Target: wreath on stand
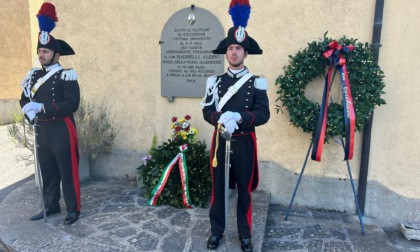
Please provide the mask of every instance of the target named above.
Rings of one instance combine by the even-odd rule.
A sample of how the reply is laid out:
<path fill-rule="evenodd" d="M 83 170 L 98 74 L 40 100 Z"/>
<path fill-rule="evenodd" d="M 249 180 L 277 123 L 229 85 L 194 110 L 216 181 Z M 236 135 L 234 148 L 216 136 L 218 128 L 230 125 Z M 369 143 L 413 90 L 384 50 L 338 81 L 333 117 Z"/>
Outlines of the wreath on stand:
<path fill-rule="evenodd" d="M 290 115 L 290 123 L 296 127 L 301 128 L 306 132 L 314 134 L 314 130 L 316 126 L 320 111 L 320 104 L 305 97 L 305 88 L 310 81 L 319 76 L 325 74 L 326 69 L 330 64 L 329 60 L 323 56 L 326 47 L 335 40 L 327 37 L 325 32 L 323 40 L 310 42 L 307 48 L 299 50 L 297 54 L 293 56 L 289 55 L 290 60 L 288 65 L 284 66 L 284 74 L 277 78 L 276 83 L 279 87 L 277 93 L 279 95 L 276 102 L 281 101 L 280 105 L 276 104 L 277 113 L 282 110 L 282 107 L 286 107 Z M 345 36 L 336 41 L 341 45 L 346 46 L 353 45 L 354 49 L 351 53 L 347 54 L 345 59 L 347 66 L 356 119 L 356 130 L 360 131 L 371 115 L 376 105 L 387 104 L 381 97 L 385 85 L 383 80 L 384 76 L 383 72 L 374 60 L 374 52 L 368 43 L 362 43 L 352 38 L 350 39 Z M 330 101 L 327 117 L 327 126 L 325 136 L 326 141 L 335 136 L 339 136 L 343 137 L 345 133 L 344 126 L 344 122 L 343 105 Z"/>

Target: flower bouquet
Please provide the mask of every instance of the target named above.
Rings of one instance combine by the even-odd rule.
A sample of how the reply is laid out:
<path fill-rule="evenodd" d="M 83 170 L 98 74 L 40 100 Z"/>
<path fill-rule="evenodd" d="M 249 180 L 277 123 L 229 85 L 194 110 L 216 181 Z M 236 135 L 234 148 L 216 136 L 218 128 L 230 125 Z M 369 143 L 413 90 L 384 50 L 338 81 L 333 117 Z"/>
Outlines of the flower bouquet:
<path fill-rule="evenodd" d="M 198 130 L 190 125 L 191 116 L 187 115 L 180 119 L 173 117 L 171 127 L 171 138 L 164 142 L 159 146 L 154 142 L 147 156 L 143 157 L 141 166 L 137 168 L 139 176 L 145 190 L 145 197 L 149 198 L 148 205 L 169 205 L 177 208 L 197 206 L 205 208 L 208 205 L 211 191 L 211 178 L 209 164 L 209 152 L 204 141 L 196 141 Z"/>
<path fill-rule="evenodd" d="M 190 126 L 190 122 L 189 121 L 191 118 L 191 116 L 187 115 L 186 116 L 180 119 L 179 121 L 177 117 L 172 117 L 172 123 L 171 127 L 172 131 L 172 140 L 174 140 L 179 137 L 183 139 L 183 140 L 187 140 L 190 143 L 194 143 L 198 132 L 196 128 Z"/>

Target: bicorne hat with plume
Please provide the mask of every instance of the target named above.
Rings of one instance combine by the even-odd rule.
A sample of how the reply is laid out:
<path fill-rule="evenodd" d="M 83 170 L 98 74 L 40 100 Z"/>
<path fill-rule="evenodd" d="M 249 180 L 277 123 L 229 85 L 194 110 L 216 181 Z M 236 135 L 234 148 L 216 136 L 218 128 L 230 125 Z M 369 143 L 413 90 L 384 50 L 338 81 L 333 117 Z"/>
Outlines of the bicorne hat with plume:
<path fill-rule="evenodd" d="M 41 48 L 45 48 L 50 49 L 56 52 L 60 53 L 60 55 L 74 55 L 75 53 L 73 49 L 71 48 L 69 44 L 64 41 L 59 39 L 55 39 L 50 33 L 55 27 L 58 20 L 56 11 L 54 5 L 48 2 L 44 2 L 41 7 L 37 15 L 40 31 L 38 37 L 38 42 L 37 49 Z"/>
<path fill-rule="evenodd" d="M 229 45 L 236 44 L 243 46 L 248 53 L 249 54 L 262 54 L 263 52 L 256 41 L 251 37 L 250 37 L 245 29 L 247 25 L 251 10 L 249 0 L 232 0 L 229 7 L 229 14 L 231 15 L 234 26 L 230 28 L 227 34 L 227 37 L 221 41 L 216 49 L 212 51 L 215 54 L 225 54 Z"/>

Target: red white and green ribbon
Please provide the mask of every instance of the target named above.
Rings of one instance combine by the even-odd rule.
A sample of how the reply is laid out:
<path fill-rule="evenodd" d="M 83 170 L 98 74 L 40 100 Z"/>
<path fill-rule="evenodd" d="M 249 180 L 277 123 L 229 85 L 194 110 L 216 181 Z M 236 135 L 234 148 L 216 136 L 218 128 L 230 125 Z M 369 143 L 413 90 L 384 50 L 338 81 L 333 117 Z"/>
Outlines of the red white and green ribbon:
<path fill-rule="evenodd" d="M 157 202 L 157 200 L 160 195 L 166 184 L 172 169 L 177 162 L 179 167 L 182 187 L 183 193 L 183 202 L 185 207 L 190 208 L 194 208 L 189 197 L 188 176 L 188 168 L 186 162 L 185 152 L 188 148 L 188 144 L 184 144 L 179 146 L 181 152 L 171 160 L 169 164 L 165 167 L 163 171 L 160 179 L 155 187 L 152 191 L 151 196 L 148 201 L 148 205 L 155 205 Z"/>

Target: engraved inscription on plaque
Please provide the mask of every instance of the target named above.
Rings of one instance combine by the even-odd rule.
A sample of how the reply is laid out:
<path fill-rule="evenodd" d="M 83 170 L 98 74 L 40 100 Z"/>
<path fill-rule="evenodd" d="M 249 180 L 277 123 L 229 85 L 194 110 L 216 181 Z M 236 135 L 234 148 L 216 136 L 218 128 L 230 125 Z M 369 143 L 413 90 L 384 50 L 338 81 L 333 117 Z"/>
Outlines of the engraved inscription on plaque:
<path fill-rule="evenodd" d="M 161 36 L 161 95 L 167 97 L 168 101 L 173 101 L 173 97 L 203 97 L 205 92 L 206 80 L 208 76 L 224 73 L 224 55 L 217 55 L 212 53 L 219 43 L 224 37 L 224 31 L 218 19 L 208 11 L 201 8 L 196 7 L 194 8 L 185 8 L 175 13 L 166 23 Z"/>

